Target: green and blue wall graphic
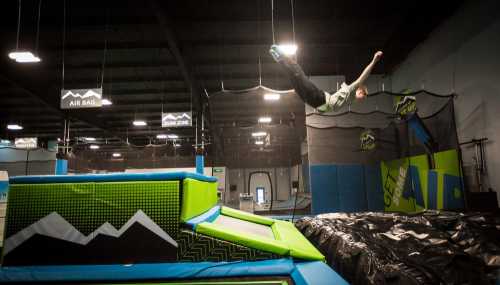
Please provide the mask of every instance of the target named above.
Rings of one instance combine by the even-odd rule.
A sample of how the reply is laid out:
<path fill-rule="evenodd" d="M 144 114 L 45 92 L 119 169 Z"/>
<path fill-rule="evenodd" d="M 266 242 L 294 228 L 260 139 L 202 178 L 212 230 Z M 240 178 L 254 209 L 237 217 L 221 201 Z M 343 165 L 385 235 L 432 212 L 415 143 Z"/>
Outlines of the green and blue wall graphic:
<path fill-rule="evenodd" d="M 381 162 L 381 176 L 384 193 L 384 206 L 386 211 L 399 211 L 406 212 L 419 211 L 425 209 L 444 209 L 451 210 L 464 208 L 464 196 L 458 154 L 456 150 L 449 150 L 433 154 L 433 158 L 435 162 L 435 169 L 429 169 L 429 158 L 425 155 L 416 156 L 385 162 Z"/>

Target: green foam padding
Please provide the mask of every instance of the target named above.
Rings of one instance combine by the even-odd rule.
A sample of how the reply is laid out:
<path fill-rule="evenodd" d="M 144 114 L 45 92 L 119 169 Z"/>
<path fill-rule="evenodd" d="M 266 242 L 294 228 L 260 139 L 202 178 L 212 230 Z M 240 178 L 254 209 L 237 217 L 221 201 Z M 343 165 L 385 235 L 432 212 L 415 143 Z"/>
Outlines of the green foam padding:
<path fill-rule="evenodd" d="M 5 234 L 6 238 L 18 232 L 51 213 L 56 212 L 82 233 L 88 235 L 107 221 L 119 230 L 137 211 L 141 210 L 165 231 L 175 239 L 177 235 L 179 224 L 179 181 L 140 181 L 136 182 L 77 183 L 22 184 L 10 185 Z"/>
<path fill-rule="evenodd" d="M 247 233 L 243 233 L 223 225 L 205 222 L 197 225 L 196 232 L 202 234 L 249 247 L 282 255 L 288 255 L 296 258 L 308 260 L 317 260 L 324 261 L 325 257 L 298 231 L 292 223 L 278 220 L 276 220 L 225 207 L 221 207 L 221 214 L 254 223 L 270 226 L 275 239 L 271 239 L 267 237 Z"/>
<path fill-rule="evenodd" d="M 291 222 L 276 220 L 274 224 L 272 225 L 273 231 L 278 233 L 280 240 L 288 246 L 290 250 L 290 256 L 301 259 L 312 260 L 317 260 L 324 261 L 325 259 L 324 255 L 315 248 L 296 228 Z"/>
<path fill-rule="evenodd" d="M 213 207 L 217 205 L 217 182 L 205 182 L 188 178 L 183 181 L 182 199 L 181 212 L 181 222 L 186 222 L 192 218 L 202 214 L 209 210 Z"/>
<path fill-rule="evenodd" d="M 235 218 L 236 218 L 247 221 L 270 226 L 274 223 L 274 220 L 269 218 L 257 215 L 242 211 L 234 209 L 227 207 L 221 207 L 221 214 Z"/>
<path fill-rule="evenodd" d="M 246 233 L 242 233 L 229 228 L 222 225 L 204 222 L 199 224 L 196 228 L 196 232 L 209 236 L 232 242 L 238 244 L 249 247 L 281 255 L 288 255 L 290 250 L 288 245 L 281 241 L 268 238 L 261 236 Z"/>
<path fill-rule="evenodd" d="M 435 165 L 435 169 L 441 169 L 445 170 L 451 175 L 457 176 L 461 176 L 460 169 L 459 157 L 458 156 L 457 150 L 453 149 L 445 151 L 444 151 L 432 154 L 434 155 Z"/>

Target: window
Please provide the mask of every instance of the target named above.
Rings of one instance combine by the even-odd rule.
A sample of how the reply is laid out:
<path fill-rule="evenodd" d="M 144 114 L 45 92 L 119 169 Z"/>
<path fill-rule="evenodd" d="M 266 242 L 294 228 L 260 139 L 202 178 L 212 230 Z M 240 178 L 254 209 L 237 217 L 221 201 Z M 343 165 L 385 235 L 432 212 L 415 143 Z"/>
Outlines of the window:
<path fill-rule="evenodd" d="M 260 204 L 264 203 L 265 199 L 265 188 L 263 187 L 257 187 L 256 190 L 257 203 Z"/>

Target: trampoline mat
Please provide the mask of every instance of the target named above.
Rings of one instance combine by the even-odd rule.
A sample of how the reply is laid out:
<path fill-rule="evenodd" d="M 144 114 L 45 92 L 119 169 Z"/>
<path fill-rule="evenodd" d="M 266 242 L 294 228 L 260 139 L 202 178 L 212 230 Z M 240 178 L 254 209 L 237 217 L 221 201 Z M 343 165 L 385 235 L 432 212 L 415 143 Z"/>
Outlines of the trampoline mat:
<path fill-rule="evenodd" d="M 232 230 L 244 233 L 262 236 L 268 238 L 275 239 L 274 235 L 272 231 L 271 227 L 268 226 L 246 221 L 223 215 L 219 215 L 213 223 L 232 229 Z"/>

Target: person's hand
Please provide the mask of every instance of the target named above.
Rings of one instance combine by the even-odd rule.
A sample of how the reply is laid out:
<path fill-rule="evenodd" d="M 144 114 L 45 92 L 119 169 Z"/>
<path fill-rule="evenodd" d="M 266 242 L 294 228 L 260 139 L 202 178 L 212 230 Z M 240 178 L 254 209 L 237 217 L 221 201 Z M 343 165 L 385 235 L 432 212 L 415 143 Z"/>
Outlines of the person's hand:
<path fill-rule="evenodd" d="M 373 60 L 376 62 L 378 62 L 381 58 L 383 54 L 383 52 L 381 51 L 377 51 L 374 55 Z"/>

